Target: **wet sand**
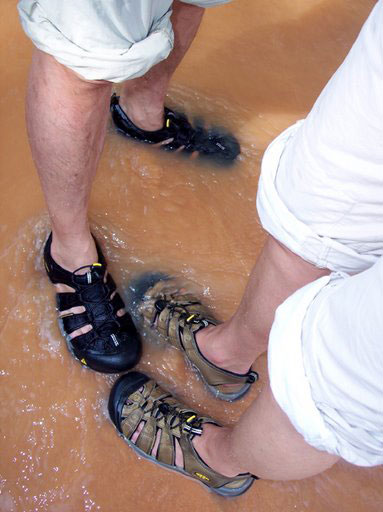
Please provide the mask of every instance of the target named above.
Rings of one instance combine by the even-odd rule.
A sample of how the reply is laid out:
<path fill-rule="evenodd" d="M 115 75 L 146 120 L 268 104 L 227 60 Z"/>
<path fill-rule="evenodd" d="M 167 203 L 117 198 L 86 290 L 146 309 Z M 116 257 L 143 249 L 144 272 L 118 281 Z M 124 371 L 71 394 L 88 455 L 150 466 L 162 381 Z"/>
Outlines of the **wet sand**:
<path fill-rule="evenodd" d="M 237 307 L 248 276 L 265 239 L 257 218 L 255 199 L 261 157 L 267 144 L 285 127 L 306 115 L 323 86 L 344 58 L 374 2 L 370 0 L 269 0 L 265 2 L 242 0 L 207 12 L 201 31 L 174 78 L 168 104 L 181 106 L 188 112 L 232 129 L 242 143 L 242 155 L 236 167 L 225 170 L 166 155 L 119 137 L 110 128 L 92 196 L 90 211 L 93 229 L 103 244 L 115 279 L 125 291 L 131 278 L 144 271 L 157 270 L 179 276 L 196 287 L 221 320 L 229 317 Z M 69 356 L 55 322 L 53 292 L 42 268 L 41 247 L 50 227 L 27 142 L 24 118 L 24 95 L 32 46 L 19 27 L 14 0 L 2 0 L 0 7 L 1 40 L 0 151 L 0 253 L 1 257 L 0 332 L 1 423 L 0 512 L 148 511 L 155 512 L 195 510 L 248 512 L 339 511 L 377 512 L 383 509 L 383 468 L 361 469 L 342 462 L 322 475 L 299 482 L 258 481 L 247 494 L 234 500 L 219 499 L 194 482 L 140 459 L 119 439 L 107 417 L 106 402 L 115 376 L 103 376 L 84 369 Z M 261 388 L 266 369 L 264 356 L 255 365 L 262 379 L 247 398 L 235 404 L 223 404 L 210 397 L 178 352 L 146 342 L 144 356 L 138 367 L 187 399 L 188 403 L 226 423 L 235 421 Z"/>

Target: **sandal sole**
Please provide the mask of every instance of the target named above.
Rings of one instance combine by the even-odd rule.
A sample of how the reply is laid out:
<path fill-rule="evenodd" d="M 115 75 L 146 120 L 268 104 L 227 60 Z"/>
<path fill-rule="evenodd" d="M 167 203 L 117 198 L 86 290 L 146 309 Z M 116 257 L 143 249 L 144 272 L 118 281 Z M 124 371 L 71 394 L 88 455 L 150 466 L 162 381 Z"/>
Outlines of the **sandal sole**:
<path fill-rule="evenodd" d="M 238 400 L 242 398 L 249 390 L 252 384 L 246 384 L 239 392 L 235 393 L 225 393 L 218 391 L 212 386 L 208 384 L 208 383 L 195 365 L 192 362 L 192 365 L 197 371 L 202 380 L 211 393 L 221 400 L 229 402 L 233 402 Z M 254 383 L 258 380 L 258 375 L 256 372 L 252 372 L 256 375 Z M 187 361 L 189 360 L 184 356 Z"/>
<path fill-rule="evenodd" d="M 191 476 L 185 471 L 177 467 L 171 468 L 165 464 L 158 461 L 152 456 L 145 453 L 118 431 L 119 430 L 115 427 L 119 435 L 124 441 L 138 456 L 150 461 L 160 466 L 169 471 L 173 472 L 177 472 L 181 474 L 185 477 L 189 479 L 202 485 L 206 489 L 221 497 L 232 498 L 240 496 L 246 492 L 253 484 L 255 480 L 254 478 L 250 478 L 240 487 L 233 492 L 232 489 L 215 488 L 211 487 L 196 479 Z"/>

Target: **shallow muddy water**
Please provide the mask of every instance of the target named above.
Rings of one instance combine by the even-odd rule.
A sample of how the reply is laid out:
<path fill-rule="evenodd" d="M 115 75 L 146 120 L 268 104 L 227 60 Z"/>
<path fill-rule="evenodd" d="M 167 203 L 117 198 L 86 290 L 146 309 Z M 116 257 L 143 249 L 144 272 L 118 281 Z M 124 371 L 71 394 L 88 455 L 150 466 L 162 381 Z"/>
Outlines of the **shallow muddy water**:
<path fill-rule="evenodd" d="M 185 111 L 233 130 L 241 140 L 242 152 L 238 165 L 226 170 L 163 154 L 118 137 L 110 128 L 92 196 L 90 213 L 93 229 L 104 246 L 113 275 L 125 293 L 132 278 L 144 271 L 160 271 L 181 277 L 198 290 L 220 319 L 229 318 L 238 304 L 248 276 L 265 239 L 257 219 L 255 199 L 261 157 L 267 144 L 284 128 L 307 113 L 321 89 L 346 54 L 374 2 L 370 0 L 275 0 L 261 1 L 243 0 L 208 11 L 198 37 L 176 74 L 169 95 L 169 104 L 181 106 Z M 2 0 L 0 7 L 1 41 L 0 150 L 0 277 L 0 397 L 1 401 L 0 512 L 117 512 L 141 510 L 155 512 L 192 510 L 248 512 L 339 511 L 377 512 L 383 510 L 383 469 L 364 469 L 341 463 L 319 476 L 299 482 L 282 483 L 259 480 L 246 495 L 231 501 L 216 497 L 196 483 L 140 459 L 119 439 L 107 417 L 106 402 L 115 376 L 103 376 L 84 369 L 70 357 L 56 325 L 52 291 L 42 267 L 41 248 L 50 227 L 26 139 L 23 104 L 31 47 L 18 25 L 15 0 Z M 139 367 L 173 390 L 192 405 L 226 423 L 234 421 L 260 390 L 266 369 L 264 356 L 255 364 L 262 378 L 248 397 L 236 404 L 223 404 L 211 398 L 177 351 L 147 343 Z"/>

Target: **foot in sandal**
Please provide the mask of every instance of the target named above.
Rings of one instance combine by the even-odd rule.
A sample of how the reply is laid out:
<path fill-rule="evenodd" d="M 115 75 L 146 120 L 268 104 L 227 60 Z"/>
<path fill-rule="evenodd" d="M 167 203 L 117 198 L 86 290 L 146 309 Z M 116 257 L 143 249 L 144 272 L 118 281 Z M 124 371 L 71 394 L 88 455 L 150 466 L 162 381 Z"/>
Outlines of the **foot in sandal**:
<path fill-rule="evenodd" d="M 140 339 L 130 316 L 124 309 L 124 303 L 116 290 L 116 284 L 108 272 L 105 259 L 100 248 L 96 242 L 98 261 L 82 267 L 72 273 L 58 265 L 51 255 L 52 235 L 50 235 L 44 249 L 44 263 L 49 279 L 60 288 L 56 296 L 59 326 L 71 354 L 85 366 L 99 372 L 108 373 L 116 373 L 128 370 L 137 363 L 140 356 L 141 346 Z"/>
<path fill-rule="evenodd" d="M 152 335 L 180 349 L 186 357 L 198 371 L 207 387 L 216 397 L 227 401 L 231 401 L 241 398 L 258 378 L 258 374 L 250 369 L 245 373 L 236 373 L 219 367 L 204 357 L 198 346 L 196 336 L 201 330 L 217 324 L 215 319 L 204 305 L 195 296 L 181 292 L 176 281 L 168 279 L 160 279 L 145 290 L 136 305 L 139 317 L 144 326 L 150 329 Z M 137 288 L 143 287 L 137 282 Z M 145 277 L 141 280 L 145 281 Z"/>
<path fill-rule="evenodd" d="M 187 155 L 194 155 L 222 165 L 230 165 L 235 161 L 240 152 L 240 145 L 233 135 L 218 128 L 213 128 L 207 129 L 202 126 L 193 126 L 189 121 L 185 115 L 165 107 L 164 114 L 164 123 L 162 128 L 152 131 L 142 129 L 135 125 L 129 118 L 120 105 L 118 96 L 114 93 L 111 98 L 111 102 L 110 107 L 113 121 L 118 132 L 126 136 L 145 143 L 158 146 L 166 151 L 171 151 Z"/>
<path fill-rule="evenodd" d="M 142 373 L 131 372 L 120 377 L 112 389 L 109 401 L 109 414 L 115 426 L 128 445 L 134 449 L 139 456 L 152 461 L 166 468 L 171 469 L 200 482 L 219 495 L 230 497 L 239 496 L 249 489 L 256 477 L 248 473 L 239 474 L 234 476 L 226 476 L 209 467 L 202 459 L 198 453 L 193 443 L 193 438 L 203 435 L 204 426 L 213 425 L 219 428 L 219 424 L 211 418 L 200 415 L 196 412 L 179 402 L 157 384 Z"/>

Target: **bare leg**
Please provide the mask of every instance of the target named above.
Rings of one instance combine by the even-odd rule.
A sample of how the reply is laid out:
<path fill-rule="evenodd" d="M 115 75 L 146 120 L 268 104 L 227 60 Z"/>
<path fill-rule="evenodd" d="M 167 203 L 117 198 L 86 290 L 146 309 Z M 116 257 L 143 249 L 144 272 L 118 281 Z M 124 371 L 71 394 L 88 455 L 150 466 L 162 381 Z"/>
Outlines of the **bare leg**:
<path fill-rule="evenodd" d="M 206 358 L 220 367 L 239 373 L 246 372 L 259 355 L 267 349 L 268 339 L 276 308 L 289 296 L 298 289 L 320 277 L 330 272 L 325 269 L 320 269 L 305 261 L 290 251 L 270 236 L 267 241 L 249 279 L 241 304 L 232 319 L 218 326 L 204 329 L 197 334 L 197 340 L 200 349 Z"/>
<path fill-rule="evenodd" d="M 53 57 L 35 49 L 30 73 L 26 109 L 27 125 L 32 154 L 40 177 L 52 224 L 53 237 L 52 256 L 62 267 L 72 271 L 81 266 L 93 263 L 97 258 L 94 242 L 90 234 L 87 216 L 87 209 L 91 186 L 104 142 L 111 85 L 105 82 L 86 82 L 56 61 Z"/>
<path fill-rule="evenodd" d="M 286 147 L 278 169 L 276 188 L 280 191 L 281 200 L 293 215 L 316 232 L 338 240 L 349 240 L 351 249 L 358 253 L 361 241 L 360 233 L 379 231 L 379 220 L 375 226 L 372 220 L 378 218 L 375 204 L 370 202 L 374 192 L 369 179 L 353 178 L 361 167 L 360 159 L 363 154 L 363 176 L 374 176 L 375 162 L 383 159 L 382 147 L 374 141 L 381 136 L 381 96 L 382 64 L 376 48 L 382 48 L 382 31 L 375 28 L 382 26 L 383 14 L 382 4 L 377 3 L 347 58 L 321 94 L 305 122 L 306 129 L 293 136 L 293 142 Z M 268 241 L 252 273 L 240 307 L 232 319 L 218 327 L 202 330 L 197 336 L 199 346 L 206 357 L 219 366 L 236 371 L 245 371 L 259 354 L 267 348 L 268 336 L 276 307 L 297 289 L 328 272 L 314 267 L 269 237 Z M 353 200 L 371 211 L 370 215 L 363 215 L 367 226 L 361 226 L 362 219 L 347 209 L 341 210 L 341 191 L 339 195 L 339 204 L 332 214 L 330 205 L 322 200 L 333 190 L 340 190 L 346 185 L 354 187 Z M 337 233 L 320 231 L 318 227 L 326 214 L 338 220 L 340 211 L 345 212 L 341 223 L 337 223 Z M 325 183 L 330 167 L 332 180 L 328 190 L 317 188 L 317 183 Z M 354 225 L 359 227 L 350 237 L 350 229 Z M 332 148 L 336 148 L 338 157 L 331 155 Z M 369 96 L 363 93 L 367 88 L 371 89 Z M 359 272 L 360 268 L 355 264 L 354 272 Z M 355 169 L 355 174 L 350 174 L 350 168 Z M 377 178 L 377 191 L 381 184 Z"/>
<path fill-rule="evenodd" d="M 267 385 L 234 427 L 221 428 L 205 424 L 203 435 L 195 438 L 193 442 L 202 459 L 211 467 L 217 471 L 228 476 L 234 476 L 240 473 L 250 472 L 261 478 L 279 480 L 301 479 L 320 473 L 333 465 L 339 458 L 325 452 L 319 451 L 307 444 L 290 422 L 273 397 L 270 387 Z M 290 295 L 299 288 L 328 273 L 327 269 L 319 269 L 306 262 L 280 244 L 274 238 L 269 237 L 251 275 L 240 306 L 231 320 L 218 326 L 201 330 L 197 337 L 199 347 L 207 358 L 219 366 L 238 372 L 246 372 L 257 357 L 267 349 L 268 339 L 276 308 Z"/>
<path fill-rule="evenodd" d="M 156 130 L 163 127 L 164 103 L 166 94 L 171 77 L 190 46 L 196 34 L 204 13 L 204 9 L 200 7 L 183 3 L 175 0 L 173 4 L 173 12 L 171 18 L 175 37 L 174 48 L 168 58 L 152 68 L 142 77 L 125 82 L 120 97 L 120 104 L 131 120 L 139 127 L 146 130 Z"/>
<path fill-rule="evenodd" d="M 28 132 L 34 161 L 38 170 L 51 219 L 53 232 L 52 255 L 61 266 L 72 271 L 79 267 L 96 261 L 97 256 L 87 220 L 87 209 L 91 187 L 104 142 L 108 112 L 111 84 L 104 82 L 87 82 L 58 63 L 51 55 L 35 50 L 30 73 L 26 111 Z M 170 78 L 194 38 L 205 9 L 175 1 L 172 19 L 175 36 L 175 47 L 169 58 L 157 65 L 144 76 L 126 83 L 121 96 L 122 105 L 126 107 L 129 116 L 140 124 L 139 118 L 150 129 L 162 128 L 164 99 Z M 129 97 L 129 105 L 124 103 Z"/>
<path fill-rule="evenodd" d="M 61 266 L 72 271 L 79 267 L 96 261 L 97 256 L 87 220 L 87 209 L 91 187 L 104 142 L 108 112 L 111 84 L 104 82 L 87 82 L 60 64 L 51 56 L 36 49 L 32 63 L 27 98 L 27 124 L 32 153 L 41 181 L 51 219 L 53 232 L 52 255 Z M 135 121 L 139 119 L 152 124 L 147 129 L 162 128 L 165 93 L 171 76 L 193 40 L 205 9 L 175 1 L 172 19 L 175 35 L 175 47 L 169 58 L 156 66 L 143 77 L 126 83 L 121 96 L 122 106 L 125 98 L 129 98 L 129 103 L 126 107 L 128 113 Z"/>
<path fill-rule="evenodd" d="M 227 476 L 234 476 L 240 473 L 250 472 L 263 479 L 282 480 L 303 479 L 319 473 L 327 469 L 337 462 L 339 458 L 326 452 L 319 451 L 307 444 L 302 437 L 291 424 L 288 418 L 280 408 L 273 397 L 270 387 L 267 386 L 240 419 L 234 427 L 221 428 L 205 424 L 202 436 L 194 439 L 193 444 L 202 458 L 211 468 Z"/>

